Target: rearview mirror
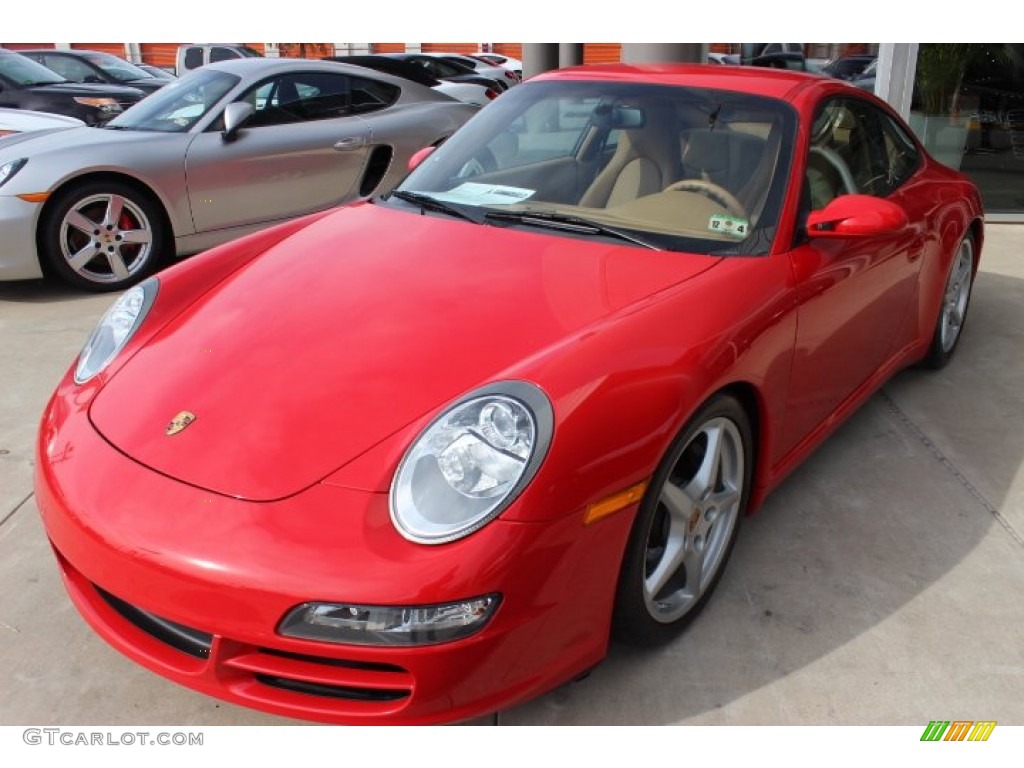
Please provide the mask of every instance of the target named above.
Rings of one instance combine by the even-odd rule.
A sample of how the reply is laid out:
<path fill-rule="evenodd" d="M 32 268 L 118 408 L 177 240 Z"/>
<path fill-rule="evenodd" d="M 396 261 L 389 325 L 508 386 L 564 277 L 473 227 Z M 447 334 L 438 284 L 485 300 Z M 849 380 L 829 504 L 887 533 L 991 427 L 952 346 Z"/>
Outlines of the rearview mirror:
<path fill-rule="evenodd" d="M 813 238 L 848 238 L 865 237 L 893 233 L 905 228 L 909 223 L 909 218 L 903 208 L 888 200 L 867 195 L 852 194 L 836 197 L 823 210 L 810 212 L 807 221 L 807 234 Z"/>
<path fill-rule="evenodd" d="M 611 129 L 631 129 L 643 127 L 645 123 L 645 117 L 644 113 L 641 109 L 634 107 L 628 107 L 618 106 L 613 109 L 611 117 Z"/>
<path fill-rule="evenodd" d="M 224 127 L 222 133 L 222 138 L 226 141 L 231 141 L 236 137 L 237 133 L 244 124 L 255 113 L 255 108 L 247 102 L 232 102 L 226 106 L 223 116 Z"/>
<path fill-rule="evenodd" d="M 429 146 L 419 150 L 411 156 L 408 162 L 408 170 L 412 171 L 436 150 L 436 146 Z"/>

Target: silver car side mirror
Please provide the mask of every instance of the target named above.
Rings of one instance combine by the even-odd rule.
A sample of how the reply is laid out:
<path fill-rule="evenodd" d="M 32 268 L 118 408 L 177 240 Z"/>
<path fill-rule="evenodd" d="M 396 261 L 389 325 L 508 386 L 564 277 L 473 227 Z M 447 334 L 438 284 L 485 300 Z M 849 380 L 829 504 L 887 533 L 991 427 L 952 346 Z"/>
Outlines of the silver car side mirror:
<path fill-rule="evenodd" d="M 222 138 L 226 141 L 234 140 L 238 132 L 244 124 L 255 113 L 255 108 L 249 102 L 232 102 L 225 107 L 223 118 L 224 127 L 222 133 Z"/>

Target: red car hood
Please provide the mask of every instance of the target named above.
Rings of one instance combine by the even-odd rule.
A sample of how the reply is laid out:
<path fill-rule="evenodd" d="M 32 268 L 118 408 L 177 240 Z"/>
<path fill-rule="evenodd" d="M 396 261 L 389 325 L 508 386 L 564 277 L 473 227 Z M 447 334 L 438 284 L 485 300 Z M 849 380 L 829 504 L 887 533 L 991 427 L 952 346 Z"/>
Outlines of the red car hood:
<path fill-rule="evenodd" d="M 206 294 L 154 336 L 101 390 L 89 411 L 95 427 L 119 450 L 157 471 L 213 492 L 256 500 L 282 499 L 312 485 L 404 426 L 552 344 L 619 309 L 710 268 L 718 259 L 579 240 L 535 231 L 501 229 L 363 204 L 325 217 L 273 247 Z M 171 437 L 164 433 L 170 421 L 183 410 L 196 415 L 193 425 Z"/>

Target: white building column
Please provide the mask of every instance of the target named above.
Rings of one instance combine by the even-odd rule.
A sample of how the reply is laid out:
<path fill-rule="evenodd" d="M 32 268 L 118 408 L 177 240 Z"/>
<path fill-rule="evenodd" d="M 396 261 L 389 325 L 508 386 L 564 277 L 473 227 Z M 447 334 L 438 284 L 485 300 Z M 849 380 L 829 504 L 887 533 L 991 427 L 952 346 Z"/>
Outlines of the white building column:
<path fill-rule="evenodd" d="M 910 108 L 917 63 L 918 43 L 881 43 L 879 49 L 875 86 L 875 94 L 887 102 L 905 119 L 909 118 Z"/>

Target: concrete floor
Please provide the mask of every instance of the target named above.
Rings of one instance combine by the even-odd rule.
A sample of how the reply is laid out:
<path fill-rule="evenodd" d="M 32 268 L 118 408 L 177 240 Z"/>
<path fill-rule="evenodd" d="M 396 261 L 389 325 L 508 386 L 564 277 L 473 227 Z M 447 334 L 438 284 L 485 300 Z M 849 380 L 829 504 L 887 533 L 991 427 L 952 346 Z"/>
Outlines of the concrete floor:
<path fill-rule="evenodd" d="M 957 357 L 940 373 L 907 370 L 888 384 L 771 497 L 761 514 L 746 521 L 727 573 L 704 615 L 678 640 L 657 652 L 640 652 L 616 647 L 590 677 L 484 722 L 507 724 L 834 724 L 925 725 L 931 719 L 997 720 L 1000 724 L 1024 724 L 1024 345 L 1024 226 L 990 225 L 970 315 Z M 202 696 L 165 681 L 121 657 L 86 627 L 64 594 L 32 497 L 32 446 L 38 419 L 52 388 L 111 299 L 85 295 L 37 282 L 0 285 L 0 691 L 0 725 L 193 724 L 293 724 Z"/>

